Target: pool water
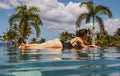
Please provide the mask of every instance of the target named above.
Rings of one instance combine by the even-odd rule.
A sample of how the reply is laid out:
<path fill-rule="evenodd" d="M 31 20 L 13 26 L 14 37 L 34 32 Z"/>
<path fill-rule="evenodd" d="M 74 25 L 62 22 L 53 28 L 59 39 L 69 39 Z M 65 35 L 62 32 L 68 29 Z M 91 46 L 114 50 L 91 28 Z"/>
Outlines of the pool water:
<path fill-rule="evenodd" d="M 0 49 L 0 76 L 120 76 L 120 47 L 114 47 L 100 48 L 96 49 L 90 48 L 85 50 L 69 49 L 55 49 L 51 48 L 44 50 L 24 50 L 22 51 L 17 48 L 1 46 Z"/>

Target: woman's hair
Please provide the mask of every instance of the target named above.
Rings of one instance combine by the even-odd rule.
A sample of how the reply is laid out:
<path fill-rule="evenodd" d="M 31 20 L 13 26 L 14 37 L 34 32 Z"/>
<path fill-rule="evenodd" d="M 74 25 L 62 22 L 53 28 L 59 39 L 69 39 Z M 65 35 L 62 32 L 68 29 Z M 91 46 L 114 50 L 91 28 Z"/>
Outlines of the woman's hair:
<path fill-rule="evenodd" d="M 78 35 L 79 37 L 83 37 L 85 34 L 89 33 L 88 29 L 82 29 L 78 30 L 79 34 Z"/>

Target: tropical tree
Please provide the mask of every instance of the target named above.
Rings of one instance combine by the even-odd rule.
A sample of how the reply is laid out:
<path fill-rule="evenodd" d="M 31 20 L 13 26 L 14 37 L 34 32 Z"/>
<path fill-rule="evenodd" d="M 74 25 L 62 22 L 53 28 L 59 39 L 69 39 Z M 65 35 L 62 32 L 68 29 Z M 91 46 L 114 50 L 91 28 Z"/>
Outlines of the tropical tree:
<path fill-rule="evenodd" d="M 17 42 L 17 37 L 19 36 L 17 32 L 15 31 L 13 27 L 10 27 L 8 31 L 6 32 L 4 32 L 3 39 L 3 41 L 7 41 L 7 44 L 10 45 L 10 42 L 15 42 L 13 43 Z"/>
<path fill-rule="evenodd" d="M 41 38 L 39 41 L 39 43 L 43 43 L 47 40 L 45 38 Z"/>
<path fill-rule="evenodd" d="M 118 28 L 115 33 L 115 38 L 116 36 L 117 41 L 120 41 L 120 28 Z"/>
<path fill-rule="evenodd" d="M 12 15 L 9 19 L 10 26 L 11 25 L 13 25 L 13 23 L 16 23 L 20 26 L 18 28 L 21 36 L 25 39 L 26 39 L 26 43 L 28 43 L 28 38 L 32 32 L 32 28 L 34 28 L 36 32 L 36 36 L 39 37 L 40 33 L 40 27 L 38 26 L 39 24 L 42 25 L 42 23 L 41 19 L 38 14 L 39 10 L 40 11 L 37 7 L 32 7 L 34 6 L 27 8 L 27 6 L 25 5 L 20 5 L 22 6 L 17 6 L 16 9 L 16 14 Z"/>
<path fill-rule="evenodd" d="M 108 7 L 101 5 L 99 5 L 95 6 L 93 2 L 94 1 L 91 1 L 87 2 L 82 2 L 80 5 L 80 7 L 84 5 L 86 5 L 86 6 L 88 10 L 88 12 L 81 14 L 78 18 L 76 22 L 76 24 L 79 28 L 82 21 L 83 20 L 85 19 L 87 24 L 88 23 L 91 21 L 92 18 L 92 45 L 95 45 L 95 21 L 99 21 L 98 22 L 100 28 L 100 32 L 102 32 L 106 29 L 104 29 L 104 24 L 103 19 L 98 15 L 104 15 L 102 14 L 107 15 L 111 18 L 112 17 L 112 13 L 109 9 Z"/>
<path fill-rule="evenodd" d="M 120 44 L 120 28 L 118 28 L 115 33 L 114 35 L 114 39 L 116 40 L 113 40 L 117 43 L 115 44 Z"/>
<path fill-rule="evenodd" d="M 101 32 L 96 33 L 96 44 L 98 44 L 103 47 L 104 46 L 108 46 L 106 45 L 110 44 L 111 40 L 110 36 L 108 35 L 107 31 L 104 31 L 104 37 L 101 33 Z"/>
<path fill-rule="evenodd" d="M 73 34 L 69 33 L 66 31 L 64 33 L 63 31 L 60 35 L 60 39 L 63 41 L 66 41 L 71 39 L 73 36 Z"/>
<path fill-rule="evenodd" d="M 31 40 L 32 42 L 30 43 L 38 43 L 36 38 L 32 38 Z"/>

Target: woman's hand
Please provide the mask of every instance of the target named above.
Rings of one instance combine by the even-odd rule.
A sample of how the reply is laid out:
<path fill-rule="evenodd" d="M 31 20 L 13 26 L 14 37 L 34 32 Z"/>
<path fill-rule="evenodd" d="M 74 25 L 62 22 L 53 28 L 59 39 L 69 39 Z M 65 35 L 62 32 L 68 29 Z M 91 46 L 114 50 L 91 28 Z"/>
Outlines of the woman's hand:
<path fill-rule="evenodd" d="M 27 44 L 27 45 L 23 43 L 21 43 L 21 45 L 17 48 L 22 49 L 24 49 L 29 47 L 31 46 Z"/>
<path fill-rule="evenodd" d="M 100 46 L 93 45 L 89 45 L 90 48 L 100 48 Z"/>

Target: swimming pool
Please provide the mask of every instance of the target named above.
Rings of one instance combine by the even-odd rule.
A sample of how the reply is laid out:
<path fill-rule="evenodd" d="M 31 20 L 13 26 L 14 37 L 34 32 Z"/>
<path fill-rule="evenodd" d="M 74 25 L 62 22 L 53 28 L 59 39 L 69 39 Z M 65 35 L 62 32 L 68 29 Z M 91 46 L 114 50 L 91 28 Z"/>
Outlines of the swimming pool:
<path fill-rule="evenodd" d="M 21 51 L 17 48 L 11 47 L 2 47 L 4 46 L 0 47 L 0 76 L 120 76 L 120 47 L 109 47 L 105 48 L 93 49 L 91 48 L 84 51 L 83 50 L 69 49 L 54 49 L 50 48 L 45 50 L 24 50 L 27 52 L 19 52 Z"/>

